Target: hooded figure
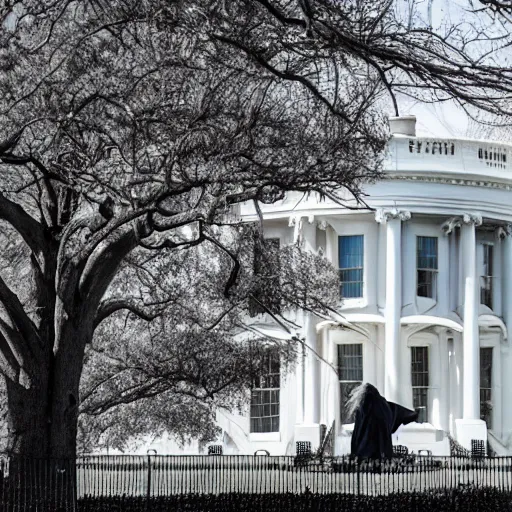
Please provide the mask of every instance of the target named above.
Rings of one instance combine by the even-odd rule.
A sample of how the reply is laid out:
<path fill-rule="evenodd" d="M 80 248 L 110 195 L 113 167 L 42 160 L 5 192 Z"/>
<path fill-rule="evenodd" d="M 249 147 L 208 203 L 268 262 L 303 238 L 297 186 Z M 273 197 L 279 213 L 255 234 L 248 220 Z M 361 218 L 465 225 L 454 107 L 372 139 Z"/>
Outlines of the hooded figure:
<path fill-rule="evenodd" d="M 355 423 L 351 441 L 351 454 L 360 458 L 381 459 L 393 457 L 392 434 L 403 424 L 407 424 L 417 420 L 418 412 L 410 410 L 387 400 L 379 394 L 378 390 L 372 385 L 368 383 L 363 383 L 352 391 L 350 398 L 347 404 L 349 414 L 355 414 Z"/>

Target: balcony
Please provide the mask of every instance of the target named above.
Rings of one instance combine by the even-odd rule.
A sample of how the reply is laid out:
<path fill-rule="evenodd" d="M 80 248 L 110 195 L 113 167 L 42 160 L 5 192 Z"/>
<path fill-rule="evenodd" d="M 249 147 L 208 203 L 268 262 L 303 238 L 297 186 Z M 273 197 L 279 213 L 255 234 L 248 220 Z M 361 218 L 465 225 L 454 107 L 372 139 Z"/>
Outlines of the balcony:
<path fill-rule="evenodd" d="M 455 185 L 459 174 L 461 179 L 473 176 L 475 180 L 491 177 L 512 180 L 512 170 L 510 164 L 512 156 L 512 144 L 466 139 L 447 139 L 431 137 L 419 137 L 403 135 L 393 135 L 389 145 L 389 153 L 385 163 L 385 169 L 389 172 L 401 171 L 413 173 L 419 171 L 422 175 L 439 172 L 444 175 L 448 173 L 452 175 Z M 473 185 L 479 185 L 478 181 Z"/>

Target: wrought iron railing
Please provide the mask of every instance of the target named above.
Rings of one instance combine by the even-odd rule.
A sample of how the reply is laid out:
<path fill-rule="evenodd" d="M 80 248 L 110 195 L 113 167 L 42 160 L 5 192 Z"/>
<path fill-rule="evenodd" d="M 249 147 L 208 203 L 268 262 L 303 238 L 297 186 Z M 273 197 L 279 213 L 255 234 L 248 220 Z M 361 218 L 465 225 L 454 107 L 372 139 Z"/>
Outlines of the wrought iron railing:
<path fill-rule="evenodd" d="M 396 493 L 428 492 L 433 491 L 440 493 L 463 487 L 490 487 L 512 493 L 512 457 L 483 458 L 422 456 L 407 454 L 385 461 L 363 461 L 348 457 L 324 457 L 321 465 L 313 457 L 310 464 L 295 464 L 295 458 L 288 456 L 240 456 L 220 455 L 198 456 L 162 456 L 158 455 L 136 456 L 79 456 L 76 461 L 66 461 L 4 458 L 0 460 L 0 510 L 35 510 L 34 503 L 38 504 L 37 510 L 76 510 L 87 499 L 101 500 L 124 496 L 150 501 L 157 497 L 184 495 L 214 495 L 234 493 L 258 494 L 277 493 L 355 493 L 375 496 Z"/>

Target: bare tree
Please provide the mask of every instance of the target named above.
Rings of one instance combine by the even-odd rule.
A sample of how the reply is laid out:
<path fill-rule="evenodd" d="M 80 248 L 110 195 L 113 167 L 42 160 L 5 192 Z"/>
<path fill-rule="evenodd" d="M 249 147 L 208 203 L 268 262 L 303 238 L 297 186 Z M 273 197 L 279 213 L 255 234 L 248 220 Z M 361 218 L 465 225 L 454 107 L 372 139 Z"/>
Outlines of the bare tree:
<path fill-rule="evenodd" d="M 22 242 L 30 277 L 20 278 L 5 271 L 0 278 L 0 370 L 6 378 L 12 451 L 19 454 L 64 457 L 75 456 L 80 381 L 85 351 L 100 320 L 123 308 L 144 318 L 144 314 L 134 306 L 130 289 L 114 305 L 104 295 L 126 259 L 138 248 L 156 252 L 211 243 L 230 260 L 230 273 L 220 293 L 230 297 L 241 284 L 237 259 L 217 236 L 214 227 L 226 223 L 226 212 L 242 201 L 274 202 L 288 191 L 315 192 L 343 205 L 347 192 L 360 199 L 362 184 L 378 177 L 386 136 L 385 122 L 374 106 L 387 94 L 398 113 L 397 91 L 435 102 L 453 98 L 461 103 L 508 115 L 512 82 L 512 68 L 493 62 L 496 43 L 479 32 L 452 27 L 439 33 L 413 15 L 404 21 L 395 10 L 393 1 L 275 0 L 175 0 L 56 1 L 22 0 L 2 11 L 4 29 L 0 35 L 0 158 L 1 166 L 0 219 Z M 193 236 L 185 240 L 177 236 L 183 226 L 194 226 Z"/>
<path fill-rule="evenodd" d="M 138 248 L 126 259 L 112 283 L 105 302 L 108 314 L 120 304 L 126 305 L 126 288 L 136 291 L 138 298 L 133 297 L 129 310 L 119 310 L 101 321 L 86 352 L 80 392 L 79 447 L 83 452 L 107 446 L 124 449 L 138 438 L 165 433 L 184 441 L 198 439 L 203 442 L 214 440 L 219 433 L 214 423 L 217 408 L 245 410 L 254 380 L 260 373 L 260 363 L 267 349 L 280 353 L 284 371 L 293 368 L 298 347 L 294 341 L 280 342 L 263 337 L 246 327 L 248 310 L 267 311 L 293 332 L 299 326 L 290 321 L 290 313 L 298 309 L 309 310 L 326 316 L 339 302 L 339 272 L 323 257 L 302 250 L 296 244 L 279 249 L 261 241 L 254 226 L 246 225 L 236 229 L 236 236 L 223 236 L 227 247 L 240 264 L 238 282 L 227 298 L 224 289 L 232 271 L 232 261 L 212 244 L 155 253 Z M 259 255 L 254 266 L 254 252 Z"/>

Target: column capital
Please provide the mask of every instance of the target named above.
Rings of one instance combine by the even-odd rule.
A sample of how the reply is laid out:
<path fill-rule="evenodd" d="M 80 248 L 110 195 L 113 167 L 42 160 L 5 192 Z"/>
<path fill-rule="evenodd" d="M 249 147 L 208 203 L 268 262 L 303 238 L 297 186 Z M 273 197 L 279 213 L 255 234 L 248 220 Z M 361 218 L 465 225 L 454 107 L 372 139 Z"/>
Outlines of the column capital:
<path fill-rule="evenodd" d="M 500 240 L 504 240 L 507 237 L 512 235 L 512 225 L 508 224 L 504 226 L 500 226 L 495 229 L 495 235 L 496 239 Z"/>
<path fill-rule="evenodd" d="M 392 219 L 399 219 L 402 221 L 406 221 L 411 219 L 411 212 L 404 210 L 399 210 L 396 208 L 388 209 L 380 208 L 382 209 L 377 209 L 375 214 L 375 218 L 378 223 L 385 223 Z"/>
<path fill-rule="evenodd" d="M 462 221 L 461 217 L 452 217 L 447 220 L 441 225 L 441 229 L 445 235 L 447 235 L 451 234 L 454 229 L 461 226 L 462 222 Z"/>
<path fill-rule="evenodd" d="M 464 213 L 462 217 L 462 223 L 467 225 L 469 224 L 473 224 L 476 226 L 474 227 L 482 225 L 482 215 L 479 213 Z"/>
<path fill-rule="evenodd" d="M 330 224 L 329 222 L 325 220 L 320 220 L 322 221 L 317 221 L 317 226 L 320 230 L 325 231 L 326 231 L 329 226 L 330 228 Z"/>
<path fill-rule="evenodd" d="M 296 214 L 298 215 L 293 215 L 289 217 L 289 219 L 288 226 L 291 227 L 299 225 L 302 223 L 302 219 L 307 218 L 309 224 L 312 224 L 314 221 L 314 215 L 304 215 Z"/>

